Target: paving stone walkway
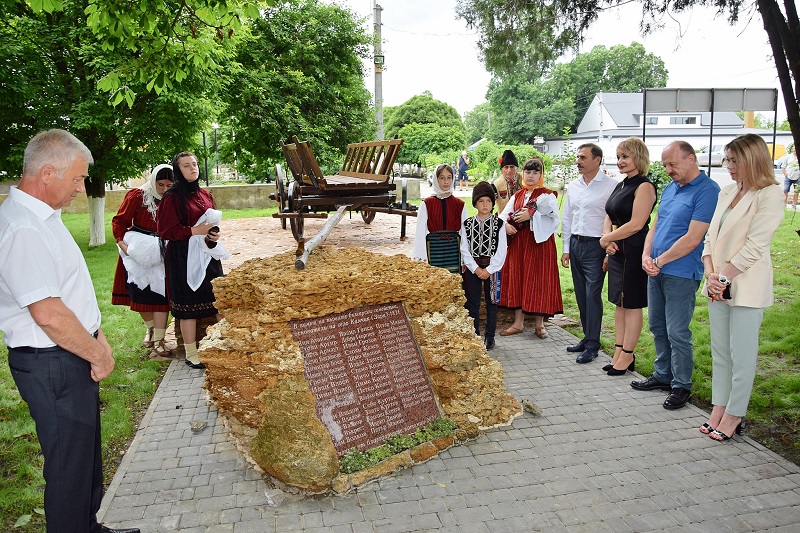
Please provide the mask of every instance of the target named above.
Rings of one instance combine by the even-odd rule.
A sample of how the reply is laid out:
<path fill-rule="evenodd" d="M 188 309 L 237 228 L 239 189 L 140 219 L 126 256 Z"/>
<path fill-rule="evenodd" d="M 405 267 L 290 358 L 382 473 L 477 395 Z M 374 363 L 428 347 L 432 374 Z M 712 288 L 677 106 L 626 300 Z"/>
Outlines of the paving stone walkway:
<path fill-rule="evenodd" d="M 661 408 L 666 392 L 637 392 L 628 385 L 638 374 L 610 378 L 599 368 L 611 359 L 604 354 L 592 363 L 579 366 L 563 348 L 577 340 L 566 331 L 551 325 L 549 339 L 537 339 L 531 327 L 519 335 L 497 338 L 497 348 L 490 353 L 504 365 L 507 389 L 518 398 L 531 398 L 543 411 L 539 417 L 525 414 L 506 427 L 489 430 L 472 442 L 446 451 L 427 462 L 341 496 L 306 498 L 273 490 L 233 446 L 216 408 L 207 401 L 202 371 L 188 369 L 181 361 L 172 362 L 103 500 L 98 519 L 113 527 L 140 527 L 143 532 L 388 532 L 426 531 L 479 532 L 569 531 L 574 532 L 680 531 L 715 532 L 800 532 L 800 468 L 744 436 L 719 444 L 697 430 L 708 415 L 692 405 L 673 412 Z M 234 231 L 238 222 L 252 234 L 260 222 L 230 221 L 222 229 Z M 249 256 L 258 255 L 273 244 L 254 238 Z M 292 239 L 274 231 L 275 221 L 268 221 L 264 233 L 272 239 Z M 388 253 L 405 253 L 406 242 L 396 246 L 388 239 Z M 204 420 L 209 426 L 195 434 L 189 424 Z"/>

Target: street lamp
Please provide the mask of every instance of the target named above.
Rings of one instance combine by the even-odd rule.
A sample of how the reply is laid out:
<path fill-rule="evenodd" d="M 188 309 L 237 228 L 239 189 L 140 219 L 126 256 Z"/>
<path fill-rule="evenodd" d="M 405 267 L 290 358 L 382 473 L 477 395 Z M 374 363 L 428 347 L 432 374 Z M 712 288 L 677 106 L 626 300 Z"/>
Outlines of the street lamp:
<path fill-rule="evenodd" d="M 217 131 L 219 127 L 219 124 L 213 121 L 212 126 L 214 133 L 214 142 L 215 156 L 216 170 L 216 174 L 219 175 L 219 167 L 218 154 L 217 135 Z"/>

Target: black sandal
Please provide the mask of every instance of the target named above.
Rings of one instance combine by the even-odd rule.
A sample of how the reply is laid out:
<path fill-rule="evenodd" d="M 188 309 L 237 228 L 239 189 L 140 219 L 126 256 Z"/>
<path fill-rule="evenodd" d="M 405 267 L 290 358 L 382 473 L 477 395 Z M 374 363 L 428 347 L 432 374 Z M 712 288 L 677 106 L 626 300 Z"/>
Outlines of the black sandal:
<path fill-rule="evenodd" d="M 602 366 L 602 370 L 605 372 L 608 372 L 612 367 L 613 369 L 613 364 L 608 364 L 603 367 Z M 623 348 L 623 345 L 617 344 L 615 344 L 615 347 L 619 348 Z"/>

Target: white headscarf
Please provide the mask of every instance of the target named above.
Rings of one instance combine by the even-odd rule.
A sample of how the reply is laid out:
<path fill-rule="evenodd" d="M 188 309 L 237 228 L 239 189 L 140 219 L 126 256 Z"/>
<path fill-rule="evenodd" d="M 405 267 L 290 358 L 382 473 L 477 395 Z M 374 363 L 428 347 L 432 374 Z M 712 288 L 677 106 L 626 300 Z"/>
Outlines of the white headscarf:
<path fill-rule="evenodd" d="M 434 174 L 434 178 L 432 181 L 432 185 L 433 191 L 435 196 L 441 199 L 447 198 L 452 195 L 452 187 L 448 190 L 443 190 L 439 184 L 438 180 L 438 176 L 440 172 L 444 169 L 449 169 L 452 175 L 452 167 L 446 164 L 441 164 L 436 167 Z"/>
<path fill-rule="evenodd" d="M 156 185 L 157 177 L 160 171 L 166 168 L 172 170 L 172 165 L 166 164 L 160 164 L 155 167 L 151 173 L 149 180 L 139 187 L 143 192 L 143 203 L 147 208 L 154 220 L 156 219 L 157 205 L 157 201 L 163 197 L 158 194 Z"/>

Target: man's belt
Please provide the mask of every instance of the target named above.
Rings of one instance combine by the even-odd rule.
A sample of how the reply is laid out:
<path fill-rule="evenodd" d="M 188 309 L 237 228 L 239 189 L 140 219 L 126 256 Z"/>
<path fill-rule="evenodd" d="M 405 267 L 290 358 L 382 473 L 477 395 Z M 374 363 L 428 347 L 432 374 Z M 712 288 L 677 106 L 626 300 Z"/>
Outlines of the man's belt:
<path fill-rule="evenodd" d="M 574 234 L 570 236 L 580 242 L 599 241 L 601 237 L 584 236 Z"/>
<path fill-rule="evenodd" d="M 477 256 L 479 257 L 474 257 L 474 259 L 479 268 L 487 268 L 489 265 L 491 261 L 491 257 L 489 256 Z"/>
<path fill-rule="evenodd" d="M 59 346 L 54 346 L 41 348 L 28 346 L 13 347 L 9 347 L 9 349 L 24 353 L 50 353 L 60 351 L 68 351 Z M 91 335 L 96 339 L 98 335 L 98 332 L 96 331 Z"/>

